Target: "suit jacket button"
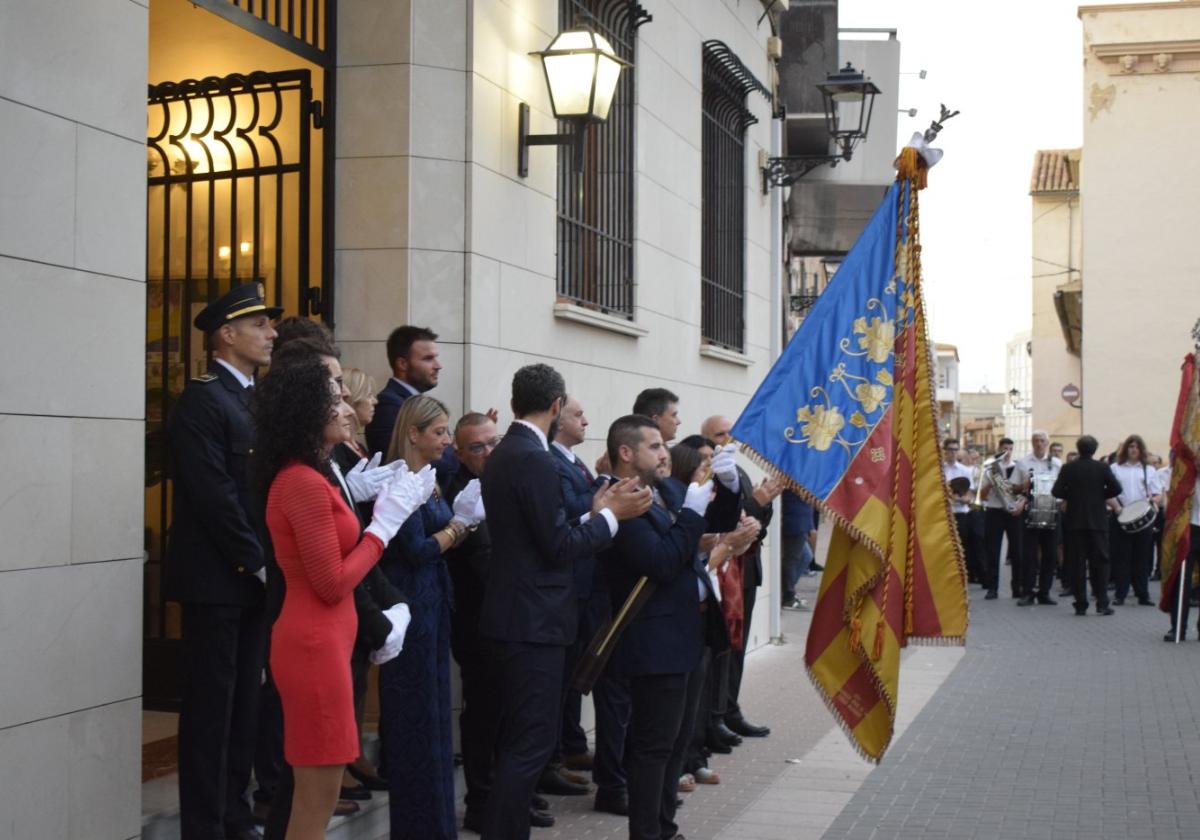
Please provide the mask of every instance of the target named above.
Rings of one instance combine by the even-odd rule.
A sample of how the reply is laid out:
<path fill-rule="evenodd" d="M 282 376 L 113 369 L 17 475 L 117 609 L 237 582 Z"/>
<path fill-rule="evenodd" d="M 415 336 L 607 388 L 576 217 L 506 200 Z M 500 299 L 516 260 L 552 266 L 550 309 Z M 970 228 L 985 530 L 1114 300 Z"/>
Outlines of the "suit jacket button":
<path fill-rule="evenodd" d="M 242 573 L 246 572 L 245 571 L 245 567 L 240 565 L 237 568 L 237 572 Z"/>
<path fill-rule="evenodd" d="M 248 450 L 248 454 L 252 454 L 254 453 L 254 449 L 253 448 L 249 448 Z"/>

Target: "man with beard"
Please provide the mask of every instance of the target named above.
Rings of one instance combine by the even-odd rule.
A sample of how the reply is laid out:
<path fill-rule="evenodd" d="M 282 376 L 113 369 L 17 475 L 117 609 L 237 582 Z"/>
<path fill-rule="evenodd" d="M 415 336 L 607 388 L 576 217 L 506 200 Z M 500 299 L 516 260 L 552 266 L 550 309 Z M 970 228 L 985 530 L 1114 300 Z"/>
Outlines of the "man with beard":
<path fill-rule="evenodd" d="M 374 417 L 365 430 L 366 441 L 370 452 L 387 452 L 398 412 L 404 401 L 410 396 L 427 392 L 437 387 L 440 368 L 437 333 L 426 327 L 406 325 L 397 328 L 389 335 L 386 346 L 388 362 L 393 376 L 377 396 L 378 402 Z"/>

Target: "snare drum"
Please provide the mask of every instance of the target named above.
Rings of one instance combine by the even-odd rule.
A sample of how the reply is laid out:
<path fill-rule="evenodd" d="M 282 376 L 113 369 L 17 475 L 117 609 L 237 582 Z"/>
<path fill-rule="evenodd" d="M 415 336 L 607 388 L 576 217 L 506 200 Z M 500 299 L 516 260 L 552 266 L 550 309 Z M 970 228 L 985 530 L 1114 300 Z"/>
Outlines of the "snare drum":
<path fill-rule="evenodd" d="M 1117 517 L 1118 526 L 1127 533 L 1139 533 L 1152 525 L 1157 515 L 1157 508 L 1148 499 L 1139 499 L 1123 507 Z"/>

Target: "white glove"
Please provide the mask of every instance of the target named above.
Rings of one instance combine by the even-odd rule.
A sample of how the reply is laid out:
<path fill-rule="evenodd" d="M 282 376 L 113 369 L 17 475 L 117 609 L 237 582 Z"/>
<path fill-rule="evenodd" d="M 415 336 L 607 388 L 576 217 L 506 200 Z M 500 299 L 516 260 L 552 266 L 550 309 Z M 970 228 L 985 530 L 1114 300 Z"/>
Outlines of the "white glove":
<path fill-rule="evenodd" d="M 688 486 L 682 507 L 698 514 L 703 517 L 712 498 L 713 486 L 711 479 L 703 484 L 692 483 Z"/>
<path fill-rule="evenodd" d="M 370 654 L 370 661 L 377 665 L 381 665 L 395 658 L 402 650 L 406 632 L 411 620 L 411 613 L 407 604 L 399 603 L 382 612 L 392 625 L 392 629 L 382 646 Z"/>
<path fill-rule="evenodd" d="M 259 580 L 265 587 L 266 584 L 266 578 L 267 576 L 265 566 L 264 566 L 253 573 L 253 576 Z"/>
<path fill-rule="evenodd" d="M 374 535 L 386 546 L 407 519 L 428 499 L 432 489 L 432 479 L 426 480 L 422 473 L 412 474 L 405 465 L 401 468 L 396 469 L 392 478 L 385 481 L 375 501 L 372 521 L 365 530 Z"/>
<path fill-rule="evenodd" d="M 479 479 L 472 479 L 459 493 L 454 499 L 452 521 L 458 522 L 468 528 L 472 528 L 478 525 L 485 517 Z"/>
<path fill-rule="evenodd" d="M 712 458 L 711 465 L 712 472 L 725 488 L 735 493 L 739 491 L 739 478 L 736 466 L 735 456 L 736 444 L 728 444 L 717 449 Z"/>
<path fill-rule="evenodd" d="M 394 475 L 401 460 L 383 467 L 379 465 L 382 459 L 382 453 L 376 452 L 369 462 L 366 458 L 361 459 L 344 477 L 351 496 L 355 502 L 366 502 L 375 500 L 386 481 Z"/>

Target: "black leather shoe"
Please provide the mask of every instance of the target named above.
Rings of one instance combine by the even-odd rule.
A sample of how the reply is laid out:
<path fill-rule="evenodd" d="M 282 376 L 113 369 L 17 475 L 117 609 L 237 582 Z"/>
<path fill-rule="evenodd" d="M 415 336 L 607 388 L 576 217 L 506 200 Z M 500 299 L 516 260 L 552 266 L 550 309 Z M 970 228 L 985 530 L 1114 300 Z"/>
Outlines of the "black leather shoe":
<path fill-rule="evenodd" d="M 730 746 L 738 746 L 743 743 L 743 739 L 723 722 L 718 722 L 712 727 L 718 737 Z"/>
<path fill-rule="evenodd" d="M 1097 615 L 1108 616 L 1114 615 L 1115 611 L 1110 607 L 1106 606 L 1101 608 L 1097 608 Z"/>
<path fill-rule="evenodd" d="M 1025 607 L 1033 605 L 1036 603 L 1034 597 L 1027 595 L 1022 597 L 1021 597 L 1017 604 L 1020 607 Z"/>
<path fill-rule="evenodd" d="M 1137 599 L 1137 605 L 1148 606 L 1153 606 L 1154 602 L 1150 598 L 1146 597 L 1141 597 Z"/>
<path fill-rule="evenodd" d="M 732 753 L 732 747 L 719 736 L 714 729 L 709 728 L 706 735 L 705 745 L 710 754 L 728 754 Z"/>
<path fill-rule="evenodd" d="M 628 796 L 624 792 L 614 793 L 598 791 L 595 797 L 593 809 L 597 811 L 623 816 L 628 816 L 629 812 Z"/>
<path fill-rule="evenodd" d="M 590 791 L 587 784 L 577 784 L 566 779 L 556 770 L 548 768 L 541 776 L 536 788 L 537 793 L 564 796 L 578 796 L 585 795 Z"/>
<path fill-rule="evenodd" d="M 484 813 L 480 811 L 467 810 L 464 815 L 463 824 L 464 829 L 478 834 L 482 834 L 484 829 Z"/>
<path fill-rule="evenodd" d="M 770 733 L 770 728 L 753 724 L 747 721 L 742 717 L 735 718 L 726 718 L 725 723 L 729 730 L 739 736 L 756 738 L 761 737 L 767 737 Z"/>
<path fill-rule="evenodd" d="M 379 775 L 363 771 L 353 764 L 349 764 L 347 769 L 351 776 L 358 781 L 369 790 L 384 791 L 388 791 L 388 784 L 386 780 Z"/>
<path fill-rule="evenodd" d="M 553 815 L 545 811 L 532 808 L 530 810 L 530 826 L 540 828 L 552 827 L 555 823 L 555 819 Z"/>
<path fill-rule="evenodd" d="M 988 590 L 985 596 L 984 600 L 995 600 L 999 597 L 997 591 L 993 589 L 994 590 Z"/>
<path fill-rule="evenodd" d="M 371 792 L 365 785 L 360 785 L 350 788 L 343 786 L 340 790 L 339 798 L 343 800 L 360 801 L 367 801 L 371 799 Z"/>
<path fill-rule="evenodd" d="M 1172 630 L 1163 636 L 1163 641 L 1173 643 L 1175 640 L 1175 631 Z M 1180 639 L 1182 641 L 1186 639 L 1186 634 L 1181 634 Z"/>
<path fill-rule="evenodd" d="M 550 810 L 550 806 L 547 800 L 542 797 L 535 794 L 532 798 L 531 805 L 534 809 L 547 812 Z"/>
<path fill-rule="evenodd" d="M 1037 604 L 1044 605 L 1057 605 L 1057 601 L 1052 598 L 1048 595 L 1038 595 L 1036 600 Z"/>

